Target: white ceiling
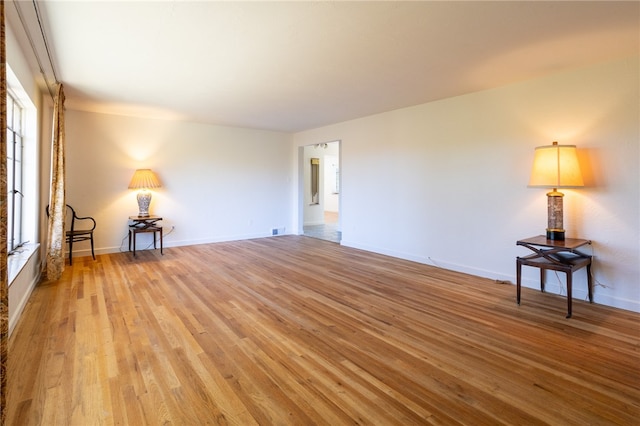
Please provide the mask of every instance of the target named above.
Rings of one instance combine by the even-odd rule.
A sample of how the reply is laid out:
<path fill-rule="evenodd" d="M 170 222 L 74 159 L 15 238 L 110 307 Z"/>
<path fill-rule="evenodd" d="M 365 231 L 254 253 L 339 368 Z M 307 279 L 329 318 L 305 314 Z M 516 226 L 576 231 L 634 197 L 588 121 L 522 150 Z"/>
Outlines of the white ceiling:
<path fill-rule="evenodd" d="M 490 88 L 639 53 L 640 27 L 640 2 L 628 2 L 348 2 L 120 1 L 48 1 L 36 2 L 57 77 L 65 86 L 67 108 L 167 118 L 293 132 Z M 31 36 L 41 38 L 36 19 L 30 18 L 32 1 L 19 2 Z"/>

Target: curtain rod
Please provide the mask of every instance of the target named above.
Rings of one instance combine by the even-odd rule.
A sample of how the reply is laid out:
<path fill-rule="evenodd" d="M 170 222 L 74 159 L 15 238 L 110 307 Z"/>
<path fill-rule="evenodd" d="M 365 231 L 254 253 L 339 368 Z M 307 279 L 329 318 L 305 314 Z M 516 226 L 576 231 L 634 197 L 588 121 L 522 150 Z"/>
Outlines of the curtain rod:
<path fill-rule="evenodd" d="M 55 103 L 55 96 L 48 82 L 46 73 L 43 66 L 34 41 L 29 31 L 23 15 L 17 2 L 13 2 L 15 7 L 23 28 L 30 44 L 32 50 L 35 56 L 40 72 L 44 79 L 45 84 L 52 99 Z M 57 77 L 44 32 L 39 13 L 35 0 L 33 0 L 33 4 L 37 19 L 40 31 L 45 47 L 50 66 L 52 70 L 55 83 L 59 83 Z"/>
<path fill-rule="evenodd" d="M 42 37 L 47 55 L 51 68 L 54 78 L 56 84 L 60 83 L 59 82 L 53 62 L 50 51 L 49 47 L 42 23 L 39 9 L 36 0 L 32 0 L 38 21 L 39 26 Z"/>

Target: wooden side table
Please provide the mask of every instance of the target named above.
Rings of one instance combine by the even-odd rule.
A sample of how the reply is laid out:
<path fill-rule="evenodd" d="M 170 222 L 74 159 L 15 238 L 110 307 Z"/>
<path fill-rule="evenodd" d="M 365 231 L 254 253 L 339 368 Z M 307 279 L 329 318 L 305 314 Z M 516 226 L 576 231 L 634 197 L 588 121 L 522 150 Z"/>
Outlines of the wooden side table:
<path fill-rule="evenodd" d="M 591 244 L 590 240 L 579 239 L 551 240 L 542 235 L 517 241 L 517 245 L 526 247 L 535 253 L 522 257 L 517 257 L 517 304 L 520 305 L 521 295 L 521 270 L 523 265 L 540 268 L 540 279 L 541 291 L 544 292 L 545 282 L 545 273 L 547 269 L 564 272 L 567 278 L 567 301 L 568 307 L 566 319 L 572 316 L 572 276 L 574 271 L 587 267 L 587 273 L 588 295 L 590 303 L 593 303 L 593 294 L 591 268 L 592 262 L 592 256 L 577 251 L 578 248 Z"/>
<path fill-rule="evenodd" d="M 154 243 L 154 249 L 156 249 L 156 233 L 159 233 L 160 249 L 161 256 L 163 253 L 163 228 L 157 223 L 163 219 L 157 216 L 148 216 L 144 217 L 138 216 L 130 216 L 129 220 L 133 222 L 129 224 L 129 251 L 132 251 L 132 239 L 133 241 L 133 255 L 135 258 L 136 252 L 136 235 L 139 233 L 153 233 Z"/>

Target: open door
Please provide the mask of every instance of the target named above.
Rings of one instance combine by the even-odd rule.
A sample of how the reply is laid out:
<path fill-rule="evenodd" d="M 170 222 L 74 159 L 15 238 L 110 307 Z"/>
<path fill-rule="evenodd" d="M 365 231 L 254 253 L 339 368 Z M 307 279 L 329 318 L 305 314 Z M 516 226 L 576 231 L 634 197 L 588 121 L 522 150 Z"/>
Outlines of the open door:
<path fill-rule="evenodd" d="M 303 193 L 299 198 L 302 203 L 303 235 L 339 243 L 341 239 L 340 216 L 340 189 L 341 185 L 340 164 L 340 141 L 305 146 L 302 152 L 303 157 L 302 162 L 304 179 L 300 189 Z"/>

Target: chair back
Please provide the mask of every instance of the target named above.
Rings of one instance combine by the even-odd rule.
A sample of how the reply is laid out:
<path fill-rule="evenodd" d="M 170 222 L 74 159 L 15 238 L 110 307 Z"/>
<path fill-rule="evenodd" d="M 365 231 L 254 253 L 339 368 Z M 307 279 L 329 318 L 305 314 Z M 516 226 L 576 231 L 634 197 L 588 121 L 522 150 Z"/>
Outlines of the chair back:
<path fill-rule="evenodd" d="M 66 208 L 64 220 L 64 227 L 65 231 L 69 231 L 73 232 L 76 228 L 76 220 L 81 219 L 88 219 L 93 221 L 93 227 L 89 229 L 91 230 L 95 229 L 96 225 L 93 218 L 87 217 L 79 217 L 76 213 L 72 206 L 66 204 Z M 46 210 L 47 217 L 49 217 L 49 205 L 47 205 Z"/>

